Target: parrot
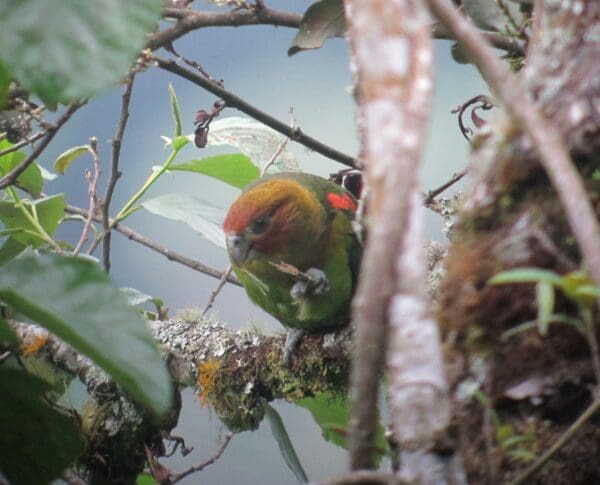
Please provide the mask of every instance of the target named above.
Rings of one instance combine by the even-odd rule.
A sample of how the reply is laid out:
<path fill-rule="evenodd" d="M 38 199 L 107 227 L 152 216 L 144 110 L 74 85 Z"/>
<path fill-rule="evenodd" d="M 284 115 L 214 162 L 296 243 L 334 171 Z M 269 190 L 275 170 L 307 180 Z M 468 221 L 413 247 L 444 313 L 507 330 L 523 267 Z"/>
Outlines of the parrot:
<path fill-rule="evenodd" d="M 284 349 L 284 364 L 291 369 L 293 351 L 305 333 L 348 324 L 350 305 L 358 275 L 362 246 L 352 224 L 359 204 L 355 197 L 338 184 L 319 176 L 301 172 L 280 172 L 275 174 L 264 176 L 251 183 L 231 205 L 223 223 L 228 255 L 234 272 L 252 301 L 279 321 L 288 331 Z"/>

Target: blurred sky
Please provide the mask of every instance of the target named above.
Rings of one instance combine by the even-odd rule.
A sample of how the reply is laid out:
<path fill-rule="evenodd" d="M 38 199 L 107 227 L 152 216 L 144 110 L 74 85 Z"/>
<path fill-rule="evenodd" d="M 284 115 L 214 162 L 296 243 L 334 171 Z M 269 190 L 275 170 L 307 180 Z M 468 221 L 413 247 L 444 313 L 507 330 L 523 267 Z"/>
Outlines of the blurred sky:
<path fill-rule="evenodd" d="M 284 122 L 289 120 L 289 109 L 293 106 L 297 124 L 303 131 L 348 154 L 355 155 L 358 149 L 349 71 L 347 43 L 341 39 L 328 40 L 322 49 L 304 52 L 288 58 L 286 52 L 295 34 L 293 29 L 261 26 L 234 28 L 208 28 L 194 32 L 174 44 L 182 55 L 197 60 L 213 77 L 224 80 L 226 88 Z M 209 109 L 217 98 L 192 84 L 154 67 L 136 77 L 121 159 L 122 176 L 118 183 L 112 205 L 113 216 L 149 175 L 152 166 L 162 163 L 168 155 L 160 135 L 171 135 L 173 129 L 167 87 L 172 82 L 180 101 L 185 133 L 192 133 L 195 112 L 200 108 Z M 485 85 L 472 66 L 458 65 L 449 56 L 450 42 L 436 41 L 436 75 L 434 107 L 427 143 L 423 172 L 424 188 L 432 188 L 445 181 L 465 164 L 467 144 L 458 130 L 455 116 L 449 111 L 473 95 L 486 92 Z M 129 286 L 162 299 L 173 310 L 189 307 L 203 307 L 216 282 L 130 241 L 116 233 L 113 239 L 112 276 L 120 286 Z M 121 88 L 116 88 L 94 100 L 76 114 L 70 124 L 60 132 L 40 161 L 46 168 L 50 168 L 55 157 L 69 147 L 86 143 L 90 136 L 98 137 L 104 171 L 103 182 L 107 179 L 111 148 L 109 141 L 114 134 L 120 108 Z M 224 251 L 209 243 L 182 224 L 139 211 L 125 222 L 145 235 L 173 249 L 218 269 L 226 268 L 227 262 Z M 166 176 L 149 191 L 146 198 L 173 192 L 183 192 L 205 198 L 226 208 L 238 192 L 221 182 L 199 175 L 179 172 Z M 234 327 L 241 327 L 250 320 L 269 330 L 280 329 L 276 322 L 257 308 L 249 304 L 240 289 L 228 285 L 217 299 L 214 308 L 220 317 Z M 47 193 L 66 192 L 69 203 L 87 207 L 87 187 L 82 171 L 89 161 L 81 158 L 64 175 L 46 186 Z M 288 146 L 296 155 L 304 170 L 325 176 L 342 167 L 295 143 Z M 178 163 L 231 150 L 199 149 L 190 146 L 177 158 Z M 270 0 L 268 6 L 301 13 L 310 2 L 287 0 Z M 59 235 L 75 242 L 81 228 L 79 222 L 64 224 Z M 433 214 L 428 214 L 428 237 L 440 237 L 440 219 Z M 234 109 L 227 109 L 221 116 L 244 116 Z M 195 2 L 195 9 L 206 8 L 205 2 Z"/>
<path fill-rule="evenodd" d="M 303 131 L 344 152 L 355 156 L 358 149 L 348 67 L 347 43 L 341 39 L 328 40 L 322 49 L 287 56 L 286 52 L 295 34 L 294 29 L 254 26 L 235 28 L 207 28 L 190 34 L 175 44 L 180 53 L 199 62 L 213 77 L 224 80 L 226 88 L 286 123 L 293 106 L 297 124 Z M 209 109 L 217 98 L 192 84 L 154 67 L 136 77 L 121 158 L 122 176 L 118 183 L 112 205 L 113 216 L 150 174 L 152 165 L 162 164 L 168 155 L 160 135 L 170 136 L 173 130 L 167 86 L 172 83 L 179 97 L 185 133 L 192 133 L 194 116 L 198 109 Z M 425 189 L 436 187 L 466 165 L 468 145 L 458 130 L 456 119 L 450 110 L 474 95 L 487 92 L 485 85 L 472 66 L 458 65 L 449 56 L 450 42 L 436 41 L 436 72 L 434 106 L 422 173 Z M 132 287 L 163 299 L 172 312 L 187 307 L 203 307 L 216 284 L 216 280 L 181 266 L 114 233 L 111 274 L 118 285 Z M 251 441 L 235 438 L 224 458 L 199 477 L 207 483 L 296 483 L 278 455 L 274 441 L 265 422 Z M 122 88 L 115 88 L 80 110 L 46 150 L 40 162 L 49 169 L 56 157 L 69 147 L 87 143 L 90 136 L 98 137 L 105 185 L 110 161 L 110 143 L 119 115 Z M 319 429 L 301 408 L 279 403 L 277 407 L 281 413 L 311 479 L 324 478 L 346 469 L 346 454 L 336 446 L 322 443 Z M 140 211 L 125 222 L 131 227 L 166 246 L 218 269 L 228 266 L 224 251 L 207 242 L 184 225 Z M 149 191 L 147 198 L 170 192 L 183 192 L 204 197 L 226 208 L 238 192 L 220 182 L 200 175 L 178 172 L 166 176 Z M 280 325 L 249 302 L 241 289 L 228 284 L 217 299 L 214 308 L 220 318 L 236 329 L 250 321 L 269 331 L 280 331 Z M 218 420 L 200 407 L 192 392 L 186 391 L 183 424 L 198 450 L 190 464 L 211 456 L 218 446 Z M 82 173 L 91 161 L 81 158 L 60 178 L 46 185 L 46 193 L 66 192 L 69 203 L 87 208 L 87 184 Z M 289 143 L 304 170 L 326 176 L 340 166 L 294 143 Z M 302 13 L 310 3 L 296 0 L 268 0 L 270 7 Z M 214 154 L 218 150 L 188 147 L 177 161 L 181 162 Z M 80 222 L 69 222 L 60 229 L 59 237 L 76 242 L 81 229 Z M 439 237 L 441 220 L 433 214 L 427 214 L 429 237 Z M 241 116 L 236 110 L 228 109 L 221 116 Z M 264 467 L 270 467 L 272 479 L 266 480 Z M 196 1 L 193 8 L 206 8 L 204 2 Z M 263 448 L 272 451 L 257 454 Z"/>

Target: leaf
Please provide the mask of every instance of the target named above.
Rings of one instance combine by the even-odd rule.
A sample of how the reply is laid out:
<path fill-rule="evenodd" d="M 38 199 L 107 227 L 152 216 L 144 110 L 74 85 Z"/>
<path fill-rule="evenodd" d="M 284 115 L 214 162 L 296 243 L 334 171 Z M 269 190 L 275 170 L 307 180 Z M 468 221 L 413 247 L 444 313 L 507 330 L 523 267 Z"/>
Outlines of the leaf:
<path fill-rule="evenodd" d="M 23 232 L 13 234 L 12 238 L 27 246 L 38 247 L 44 244 L 45 241 L 39 236 L 29 233 L 31 232 L 38 233 L 33 224 L 25 217 L 21 209 L 16 206 L 14 202 L 5 200 L 0 200 L 0 221 L 9 229 L 21 229 Z M 56 195 L 36 200 L 31 203 L 35 208 L 37 213 L 39 223 L 49 235 L 53 234 L 64 214 L 65 206 L 65 199 L 63 194 Z"/>
<path fill-rule="evenodd" d="M 213 121 L 210 125 L 207 142 L 209 146 L 216 146 L 227 145 L 235 147 L 248 156 L 252 162 L 261 170 L 276 152 L 280 144 L 285 140 L 284 136 L 263 124 L 252 119 L 243 117 L 229 117 Z M 283 150 L 270 171 L 300 171 L 294 155 L 287 150 Z"/>
<path fill-rule="evenodd" d="M 17 185 L 37 197 L 42 192 L 43 186 L 43 181 L 39 165 L 33 161 L 17 179 Z M 20 163 L 27 158 L 27 153 L 17 150 L 0 157 L 0 177 L 8 173 Z M 13 146 L 13 144 L 6 140 L 0 140 L 0 150 L 4 150 Z"/>
<path fill-rule="evenodd" d="M 134 307 L 143 305 L 145 303 L 152 303 L 155 307 L 159 314 L 162 308 L 164 304 L 163 300 L 157 297 L 153 297 L 138 290 L 134 288 L 124 287 L 119 289 L 125 296 L 130 306 Z"/>
<path fill-rule="evenodd" d="M 57 402 L 66 392 L 74 376 L 60 369 L 45 359 L 36 357 L 35 354 L 27 357 L 21 358 L 21 363 L 30 375 L 38 377 L 48 385 L 48 389 L 43 395 L 52 402 Z"/>
<path fill-rule="evenodd" d="M 536 283 L 540 281 L 545 281 L 554 285 L 554 286 L 561 287 L 562 283 L 562 278 L 554 272 L 537 268 L 519 268 L 500 272 L 489 280 L 488 279 L 488 284 L 502 284 L 525 283 Z"/>
<path fill-rule="evenodd" d="M 265 415 L 269 423 L 273 436 L 277 442 L 282 456 L 286 464 L 299 483 L 307 483 L 308 479 L 287 432 L 284 424 L 278 412 L 272 406 L 267 404 L 265 411 Z"/>
<path fill-rule="evenodd" d="M 188 162 L 172 165 L 169 170 L 176 170 L 194 172 L 206 175 L 220 180 L 235 187 L 242 189 L 259 177 L 260 173 L 259 169 L 251 161 L 246 155 L 235 153 L 213 156 L 198 160 L 192 160 Z"/>
<path fill-rule="evenodd" d="M 35 483 L 47 483 L 58 477 L 62 472 L 78 455 L 82 446 L 77 428 L 74 423 L 73 419 L 53 409 L 43 401 L 43 395 L 48 389 L 47 384 L 37 378 L 19 370 L 2 367 L 0 373 L 0 471 L 13 485 L 27 485 Z"/>
<path fill-rule="evenodd" d="M 303 50 L 320 48 L 326 39 L 333 37 L 343 37 L 346 31 L 346 25 L 343 8 L 343 4 L 342 0 L 321 0 L 314 3 L 308 8 L 304 14 L 300 24 L 299 29 L 288 51 L 289 56 L 293 55 Z"/>
<path fill-rule="evenodd" d="M 150 474 L 146 473 L 143 473 L 138 475 L 136 481 L 136 485 L 157 485 L 158 482 Z"/>
<path fill-rule="evenodd" d="M 154 340 L 145 322 L 134 308 L 130 307 L 119 290 L 96 264 L 87 258 L 62 256 L 54 254 L 38 255 L 31 252 L 3 266 L 0 276 L 0 298 L 20 312 L 42 325 L 99 365 L 120 385 L 136 399 L 158 412 L 164 412 L 171 402 L 171 382 Z"/>
<path fill-rule="evenodd" d="M 538 328 L 541 335 L 546 336 L 548 332 L 548 328 L 551 321 L 554 309 L 555 295 L 554 285 L 546 281 L 539 281 L 536 285 L 536 298 L 538 309 L 537 316 Z"/>
<path fill-rule="evenodd" d="M 169 91 L 171 104 L 171 108 L 174 120 L 175 125 L 174 134 L 174 138 L 180 137 L 182 134 L 182 126 L 180 110 L 178 100 L 174 89 L 171 82 L 168 87 Z"/>
<path fill-rule="evenodd" d="M 11 79 L 11 75 L 9 71 L 5 65 L 0 61 L 0 110 L 6 106 L 8 99 L 8 91 Z"/>
<path fill-rule="evenodd" d="M 562 277 L 560 286 L 565 295 L 577 304 L 586 307 L 590 307 L 594 305 L 597 298 L 599 289 L 595 286 L 589 276 L 584 271 L 575 271 L 566 274 Z"/>
<path fill-rule="evenodd" d="M 221 227 L 225 216 L 224 210 L 198 198 L 193 197 L 186 194 L 178 193 L 166 194 L 144 202 L 141 205 L 147 210 L 152 213 L 169 219 L 178 221 L 186 224 L 205 238 L 220 247 L 225 248 L 225 236 Z"/>
<path fill-rule="evenodd" d="M 5 240 L 3 245 L 0 248 L 0 267 L 9 261 L 23 252 L 27 247 L 27 246 L 11 236 Z"/>
<path fill-rule="evenodd" d="M 89 152 L 91 149 L 89 145 L 85 145 L 81 146 L 73 147 L 59 155 L 54 164 L 54 170 L 63 175 L 66 170 L 75 159 L 84 154 Z"/>
<path fill-rule="evenodd" d="M 325 439 L 343 448 L 348 449 L 348 431 L 350 416 L 350 404 L 349 400 L 341 398 L 330 393 L 320 393 L 314 397 L 304 398 L 297 402 L 297 405 L 304 407 L 310 411 L 315 421 L 320 427 Z M 387 447 L 387 443 L 385 439 L 383 427 L 378 422 L 376 433 L 376 445 L 379 458 L 386 453 Z"/>
<path fill-rule="evenodd" d="M 17 343 L 17 339 L 16 336 L 4 318 L 0 315 L 0 344 L 8 344 L 12 345 Z"/>
<path fill-rule="evenodd" d="M 119 78 L 126 74 L 129 66 L 145 43 L 145 36 L 154 29 L 160 17 L 163 0 L 139 0 L 135 1 L 109 0 L 94 1 L 64 0 L 57 2 L 42 0 L 21 0 L 17 2 L 0 2 L 0 44 L 2 48 L 2 59 L 22 86 L 47 102 L 56 103 L 91 97 L 118 82 Z"/>

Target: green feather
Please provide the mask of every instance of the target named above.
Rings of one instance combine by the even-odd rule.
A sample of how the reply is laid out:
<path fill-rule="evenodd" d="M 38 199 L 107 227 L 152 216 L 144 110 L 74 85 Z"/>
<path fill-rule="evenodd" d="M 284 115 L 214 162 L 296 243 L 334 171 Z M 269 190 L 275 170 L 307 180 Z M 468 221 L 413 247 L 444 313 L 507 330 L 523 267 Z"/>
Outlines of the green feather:
<path fill-rule="evenodd" d="M 302 226 L 294 228 L 296 236 L 283 249 L 271 254 L 258 253 L 240 268 L 232 259 L 233 268 L 252 301 L 279 320 L 284 326 L 312 330 L 347 324 L 350 303 L 358 273 L 362 248 L 352 229 L 353 211 L 333 207 L 328 198 L 328 194 L 334 194 L 343 200 L 355 205 L 354 199 L 339 185 L 315 175 L 294 172 L 277 174 L 259 179 L 245 190 L 241 197 L 245 196 L 249 203 L 254 203 L 251 196 L 253 189 L 269 181 L 293 181 L 311 192 L 311 202 L 297 208 L 303 212 Z M 281 263 L 287 263 L 304 272 L 313 267 L 324 272 L 328 280 L 330 290 L 320 295 L 311 294 L 301 299 L 294 299 L 289 292 L 296 281 L 293 276 L 282 271 L 275 266 Z M 316 226 L 320 235 L 315 233 Z"/>

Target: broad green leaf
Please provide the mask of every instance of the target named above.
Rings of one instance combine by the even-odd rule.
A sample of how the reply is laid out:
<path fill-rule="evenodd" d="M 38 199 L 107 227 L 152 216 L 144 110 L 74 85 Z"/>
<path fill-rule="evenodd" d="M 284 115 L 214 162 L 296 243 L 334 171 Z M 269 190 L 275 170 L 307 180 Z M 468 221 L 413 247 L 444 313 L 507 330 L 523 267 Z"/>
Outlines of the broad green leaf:
<path fill-rule="evenodd" d="M 17 184 L 25 190 L 37 197 L 42 192 L 43 184 L 43 180 L 40 168 L 37 162 L 32 162 L 17 179 Z M 9 172 L 21 162 L 27 158 L 27 153 L 18 150 L 0 157 L 0 176 L 6 175 Z M 6 140 L 0 140 L 0 151 L 11 147 L 14 145 Z"/>
<path fill-rule="evenodd" d="M 307 483 L 309 480 L 296 453 L 292 443 L 286 430 L 283 422 L 278 412 L 271 405 L 267 405 L 265 411 L 265 415 L 269 423 L 273 436 L 277 442 L 282 456 L 286 464 L 299 483 Z"/>
<path fill-rule="evenodd" d="M 10 236 L 19 242 L 28 246 L 37 247 L 43 245 L 45 241 L 40 237 L 30 232 L 37 232 L 35 227 L 25 216 L 20 208 L 16 207 L 14 202 L 5 200 L 0 202 L 0 221 L 9 229 L 20 229 L 25 232 L 19 232 Z M 33 201 L 32 204 L 36 210 L 38 218 L 40 224 L 49 235 L 53 234 L 64 214 L 65 206 L 65 199 L 63 194 L 56 195 Z"/>
<path fill-rule="evenodd" d="M 2 316 L 0 316 L 0 343 L 7 344 L 15 344 L 17 341 L 16 335 L 14 333 Z"/>
<path fill-rule="evenodd" d="M 545 281 L 556 286 L 561 287 L 562 279 L 559 275 L 551 271 L 535 268 L 519 268 L 501 272 L 488 280 L 488 284 L 502 284 L 525 283 L 536 283 L 540 281 Z"/>
<path fill-rule="evenodd" d="M 5 65 L 0 61 L 0 109 L 5 107 L 7 103 L 8 91 L 11 79 L 11 75 L 9 71 Z"/>
<path fill-rule="evenodd" d="M 42 325 L 98 364 L 119 384 L 136 399 L 158 412 L 164 412 L 171 402 L 171 383 L 169 375 L 146 323 L 134 308 L 130 307 L 121 292 L 98 266 L 87 258 L 62 256 L 54 254 L 40 255 L 29 253 L 5 265 L 0 273 L 0 298 L 23 314 Z"/>
<path fill-rule="evenodd" d="M 169 170 L 176 170 L 194 172 L 206 175 L 220 180 L 235 187 L 242 189 L 259 177 L 260 172 L 257 166 L 253 164 L 247 156 L 238 153 L 213 156 L 198 160 L 192 160 L 188 162 L 172 165 Z"/>
<path fill-rule="evenodd" d="M 0 471 L 13 485 L 25 485 L 41 483 L 48 483 L 59 476 L 65 468 L 75 460 L 82 446 L 74 419 L 63 414 L 50 407 L 43 399 L 43 395 L 48 389 L 48 385 L 41 380 L 22 371 L 16 369 L 0 368 Z"/>
<path fill-rule="evenodd" d="M 321 393 L 314 397 L 304 398 L 297 402 L 297 405 L 304 407 L 310 411 L 315 421 L 321 428 L 323 436 L 326 440 L 346 449 L 348 448 L 348 437 L 350 414 L 350 401 L 328 393 Z M 377 426 L 376 442 L 377 450 L 379 457 L 386 453 L 387 447 L 383 428 L 379 422 Z"/>
<path fill-rule="evenodd" d="M 261 170 L 265 165 L 276 153 L 281 144 L 286 139 L 283 135 L 255 120 L 243 117 L 228 117 L 211 122 L 207 140 L 207 146 L 217 146 L 228 145 L 236 148 L 249 157 L 252 162 Z M 286 171 L 299 171 L 299 167 L 295 157 L 290 151 L 284 149 L 279 155 L 269 172 Z"/>
<path fill-rule="evenodd" d="M 162 195 L 144 202 L 141 204 L 145 209 L 154 214 L 170 219 L 185 223 L 195 231 L 219 247 L 225 248 L 225 237 L 221 226 L 226 212 L 221 208 L 215 206 L 201 199 L 180 193 Z"/>
<path fill-rule="evenodd" d="M 343 8 L 343 4 L 342 0 L 321 0 L 314 3 L 308 8 L 304 14 L 300 24 L 299 29 L 288 51 L 289 56 L 293 55 L 303 50 L 320 48 L 326 39 L 333 37 L 343 37 L 346 30 L 346 25 Z"/>
<path fill-rule="evenodd" d="M 182 126 L 180 110 L 178 100 L 174 89 L 171 82 L 168 87 L 169 91 L 171 104 L 171 108 L 174 120 L 175 127 L 174 128 L 174 138 L 180 137 L 182 134 Z"/>
<path fill-rule="evenodd" d="M 549 324 L 550 324 L 554 309 L 555 295 L 555 290 L 553 285 L 546 281 L 539 281 L 536 285 L 536 300 L 538 308 L 537 317 L 539 331 L 542 336 L 546 336 L 548 331 Z"/>
<path fill-rule="evenodd" d="M 17 2 L 0 1 L 0 40 L 2 60 L 11 67 L 12 73 L 22 86 L 46 101 L 53 103 L 91 97 L 114 84 L 127 73 L 128 67 L 143 46 L 146 35 L 154 30 L 160 17 L 163 0 L 139 0 L 135 1 L 107 0 L 86 1 L 76 0 L 51 1 L 45 0 L 21 0 Z"/>
<path fill-rule="evenodd" d="M 90 151 L 90 145 L 84 145 L 82 146 L 72 147 L 59 155 L 54 164 L 54 170 L 61 174 L 64 174 L 66 170 L 73 161 L 80 156 Z"/>
<path fill-rule="evenodd" d="M 134 288 L 124 287 L 119 289 L 125 296 L 129 304 L 133 307 L 138 307 L 146 303 L 152 303 L 159 314 L 163 308 L 164 303 L 162 299 L 148 295 Z"/>
<path fill-rule="evenodd" d="M 0 267 L 9 261 L 23 252 L 27 247 L 26 245 L 19 241 L 15 238 L 11 236 L 5 240 L 3 244 L 0 248 Z"/>

